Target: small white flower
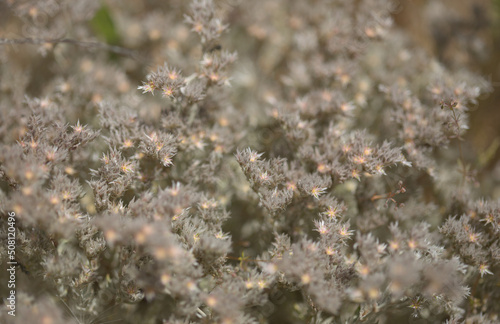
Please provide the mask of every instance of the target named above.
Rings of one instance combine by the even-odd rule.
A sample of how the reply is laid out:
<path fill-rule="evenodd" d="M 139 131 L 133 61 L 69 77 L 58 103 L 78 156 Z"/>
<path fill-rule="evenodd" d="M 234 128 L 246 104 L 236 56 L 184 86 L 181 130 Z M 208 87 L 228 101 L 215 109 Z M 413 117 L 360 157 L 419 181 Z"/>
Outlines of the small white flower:
<path fill-rule="evenodd" d="M 268 182 L 270 179 L 270 177 L 266 170 L 265 172 L 261 173 L 259 176 L 260 181 L 263 183 Z"/>
<path fill-rule="evenodd" d="M 251 162 L 255 162 L 264 154 L 262 153 L 258 153 L 254 151 L 250 150 L 252 149 L 247 149 L 247 153 L 249 156 L 249 161 Z"/>
<path fill-rule="evenodd" d="M 319 195 L 320 196 L 326 192 L 327 188 L 321 188 L 317 186 L 314 186 L 311 190 L 310 194 L 311 194 L 314 198 L 319 199 Z"/>
<path fill-rule="evenodd" d="M 165 154 L 162 158 L 161 160 L 162 164 L 166 167 L 170 167 L 169 166 L 173 165 L 172 158 L 173 157 L 169 154 Z"/>
<path fill-rule="evenodd" d="M 168 188 L 168 191 L 171 196 L 177 196 L 179 192 L 181 187 L 181 183 L 179 182 L 174 182 L 171 188 Z"/>
<path fill-rule="evenodd" d="M 328 216 L 330 218 L 337 218 L 339 215 L 339 209 L 337 207 L 329 206 L 327 211 L 323 212 L 322 215 Z"/>
<path fill-rule="evenodd" d="M 329 231 L 328 227 L 326 226 L 324 221 L 319 221 L 321 222 L 316 222 L 316 228 L 315 230 L 319 232 L 322 235 L 324 235 L 328 233 Z"/>
<path fill-rule="evenodd" d="M 154 95 L 155 85 L 151 82 L 148 83 L 143 83 L 143 85 L 138 87 L 138 89 L 144 91 L 141 93 L 148 93 L 148 92 Z"/>
<path fill-rule="evenodd" d="M 493 275 L 493 273 L 489 270 L 489 266 L 485 264 L 481 264 L 479 267 L 479 271 L 481 275 L 482 278 L 485 275 L 483 274 L 488 274 Z"/>
<path fill-rule="evenodd" d="M 343 225 L 339 231 L 340 236 L 344 237 L 348 237 L 347 238 L 351 236 L 354 231 L 353 230 L 349 230 L 347 225 Z"/>

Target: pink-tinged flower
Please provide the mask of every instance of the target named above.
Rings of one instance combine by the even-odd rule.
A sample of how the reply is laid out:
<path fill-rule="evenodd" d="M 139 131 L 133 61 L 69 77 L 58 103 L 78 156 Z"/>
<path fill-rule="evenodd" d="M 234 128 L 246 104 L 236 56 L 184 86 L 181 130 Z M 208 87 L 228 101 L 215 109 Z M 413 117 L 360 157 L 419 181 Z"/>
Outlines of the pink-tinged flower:
<path fill-rule="evenodd" d="M 328 188 L 321 188 L 317 186 L 314 186 L 311 190 L 310 194 L 314 197 L 314 198 L 319 199 L 319 196 L 325 193 L 327 189 Z"/>
<path fill-rule="evenodd" d="M 354 231 L 349 229 L 347 225 L 343 225 L 339 231 L 340 236 L 348 238 L 351 236 Z"/>
<path fill-rule="evenodd" d="M 162 90 L 163 90 L 163 96 L 166 97 L 171 97 L 169 98 L 173 97 L 174 93 L 174 91 L 173 87 L 169 86 L 165 86 Z"/>
<path fill-rule="evenodd" d="M 130 162 L 124 162 L 121 166 L 121 168 L 122 172 L 127 173 L 125 174 L 132 173 L 134 170 L 134 165 Z"/>
<path fill-rule="evenodd" d="M 493 275 L 493 273 L 489 270 L 489 266 L 486 264 L 481 264 L 479 267 L 479 271 L 481 275 L 482 278 L 484 274 L 488 274 Z"/>
<path fill-rule="evenodd" d="M 80 120 L 78 120 L 76 125 L 75 126 L 71 126 L 73 129 L 75 133 L 80 133 L 84 130 L 84 126 L 81 125 L 79 121 Z"/>
<path fill-rule="evenodd" d="M 329 217 L 330 218 L 337 218 L 339 215 L 339 209 L 336 207 L 330 206 L 327 208 L 329 209 L 322 213 L 322 214 Z"/>
<path fill-rule="evenodd" d="M 315 231 L 319 232 L 322 235 L 324 235 L 328 233 L 329 231 L 328 227 L 326 226 L 324 221 L 320 221 L 315 223 L 316 227 Z"/>
<path fill-rule="evenodd" d="M 148 93 L 148 92 L 154 95 L 154 91 L 156 87 L 155 86 L 152 82 L 144 83 L 143 81 L 143 85 L 138 87 L 138 89 L 144 91 L 141 93 Z"/>
<path fill-rule="evenodd" d="M 480 235 L 479 233 L 470 232 L 468 236 L 468 238 L 469 242 L 474 243 L 479 243 L 479 239 Z"/>
<path fill-rule="evenodd" d="M 265 183 L 269 181 L 270 179 L 270 177 L 266 170 L 265 172 L 261 173 L 259 176 L 260 181 L 263 183 Z"/>
<path fill-rule="evenodd" d="M 165 167 L 169 167 L 169 166 L 173 165 L 172 156 L 170 154 L 166 154 L 162 157 L 161 162 Z"/>
<path fill-rule="evenodd" d="M 247 152 L 249 156 L 249 161 L 251 162 L 255 162 L 264 154 L 262 153 L 258 153 L 255 151 L 250 150 L 252 149 L 248 149 Z"/>

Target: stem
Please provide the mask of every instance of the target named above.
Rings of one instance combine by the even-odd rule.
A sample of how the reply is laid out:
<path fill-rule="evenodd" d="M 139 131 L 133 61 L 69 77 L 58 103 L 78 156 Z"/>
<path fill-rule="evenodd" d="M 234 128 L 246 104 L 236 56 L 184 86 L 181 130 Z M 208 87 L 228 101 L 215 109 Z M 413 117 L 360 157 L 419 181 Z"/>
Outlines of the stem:
<path fill-rule="evenodd" d="M 459 120 L 458 116 L 457 116 L 454 108 L 451 108 L 455 125 L 456 127 L 456 134 L 458 142 L 459 154 L 459 159 L 461 163 L 462 167 L 462 178 L 460 187 L 460 191 L 462 191 L 465 183 L 466 177 L 466 173 L 467 173 L 462 149 L 461 140 L 463 140 L 460 135 L 460 129 Z"/>
<path fill-rule="evenodd" d="M 103 49 L 123 56 L 127 56 L 139 61 L 145 61 L 138 55 L 139 54 L 135 51 L 118 46 L 106 44 L 106 43 L 87 41 L 81 41 L 67 38 L 49 39 L 30 38 L 12 39 L 0 38 L 0 45 L 8 45 L 6 44 L 17 45 L 29 44 L 33 45 L 54 44 L 64 43 L 82 47 L 87 48 L 92 48 Z"/>

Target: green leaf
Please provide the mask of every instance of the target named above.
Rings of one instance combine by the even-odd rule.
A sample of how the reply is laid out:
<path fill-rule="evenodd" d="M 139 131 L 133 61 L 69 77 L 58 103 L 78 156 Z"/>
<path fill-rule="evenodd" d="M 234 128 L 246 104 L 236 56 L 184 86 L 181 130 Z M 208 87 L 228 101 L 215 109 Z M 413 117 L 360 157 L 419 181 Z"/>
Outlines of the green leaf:
<path fill-rule="evenodd" d="M 97 37 L 104 39 L 105 43 L 116 45 L 120 43 L 120 37 L 116 30 L 109 10 L 106 6 L 102 6 L 96 13 L 92 20 L 89 22 L 92 28 Z"/>

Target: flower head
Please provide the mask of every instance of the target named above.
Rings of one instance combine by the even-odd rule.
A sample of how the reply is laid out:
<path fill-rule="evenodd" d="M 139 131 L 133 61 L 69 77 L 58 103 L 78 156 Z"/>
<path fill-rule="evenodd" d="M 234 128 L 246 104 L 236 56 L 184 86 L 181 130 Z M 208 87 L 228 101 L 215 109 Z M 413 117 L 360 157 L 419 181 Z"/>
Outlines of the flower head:
<path fill-rule="evenodd" d="M 327 189 L 328 188 L 321 188 L 317 186 L 315 186 L 311 189 L 310 193 L 315 199 L 319 199 L 319 196 L 325 193 Z"/>

